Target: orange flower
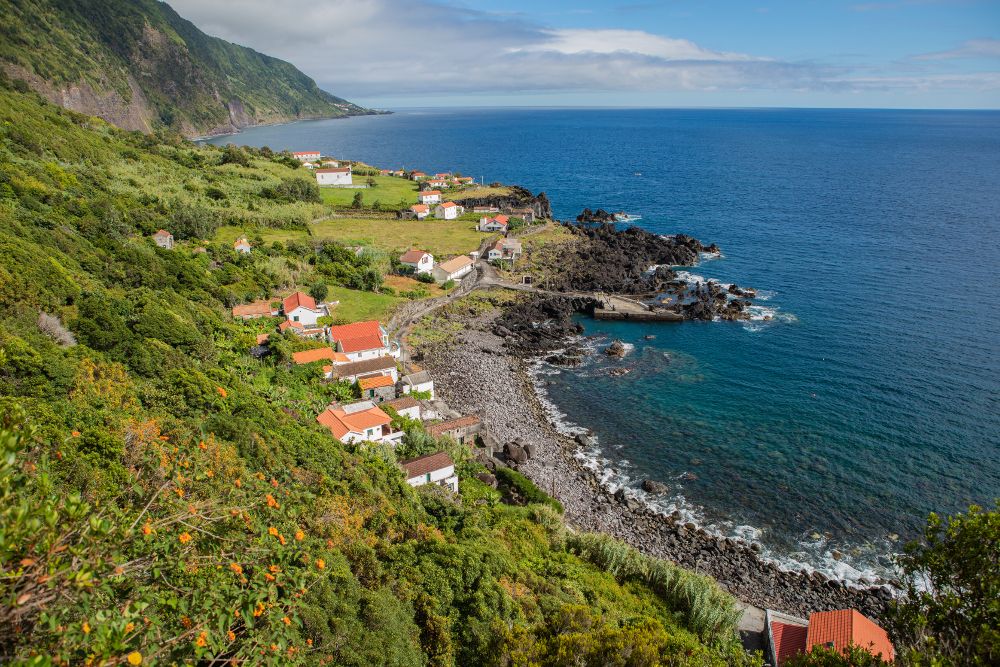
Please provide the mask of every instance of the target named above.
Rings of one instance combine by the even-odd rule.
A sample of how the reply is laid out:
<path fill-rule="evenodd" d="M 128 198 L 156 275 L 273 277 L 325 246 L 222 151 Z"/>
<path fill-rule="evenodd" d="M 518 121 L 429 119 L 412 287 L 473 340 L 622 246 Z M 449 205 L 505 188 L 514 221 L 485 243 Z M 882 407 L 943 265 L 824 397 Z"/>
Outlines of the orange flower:
<path fill-rule="evenodd" d="M 282 618 L 282 621 L 286 626 L 291 625 L 291 620 L 286 616 Z"/>
<path fill-rule="evenodd" d="M 198 647 L 205 647 L 207 644 L 207 631 L 202 631 L 198 636 L 195 642 Z"/>
<path fill-rule="evenodd" d="M 189 504 L 188 506 L 188 510 L 190 514 L 194 515 L 198 513 L 197 509 L 193 504 Z"/>
<path fill-rule="evenodd" d="M 263 481 L 265 477 L 263 474 L 259 472 L 255 475 L 258 480 Z"/>
<path fill-rule="evenodd" d="M 235 633 L 231 630 L 230 629 L 227 633 L 227 637 L 230 642 L 235 641 L 236 637 Z"/>
<path fill-rule="evenodd" d="M 134 630 L 135 626 L 133 622 L 128 622 L 125 627 L 125 631 L 126 633 L 130 633 Z"/>
<path fill-rule="evenodd" d="M 272 574 L 276 574 L 280 572 L 280 568 L 276 565 L 272 564 L 269 568 L 269 569 Z"/>
<path fill-rule="evenodd" d="M 304 532 L 301 530 L 297 530 L 294 536 L 297 541 L 301 541 L 304 540 L 305 536 Z"/>
<path fill-rule="evenodd" d="M 169 441 L 169 436 L 164 435 L 160 435 L 162 436 L 159 436 L 159 440 L 164 441 Z"/>
<path fill-rule="evenodd" d="M 91 632 L 91 628 L 88 622 L 84 621 L 81 627 L 84 634 L 88 634 Z"/>
<path fill-rule="evenodd" d="M 268 533 L 272 536 L 278 536 L 278 531 L 276 527 L 271 526 L 270 528 L 269 526 Z"/>
<path fill-rule="evenodd" d="M 243 569 L 240 564 L 234 562 L 230 564 L 230 569 L 237 574 L 241 574 L 243 573 Z"/>
<path fill-rule="evenodd" d="M 277 488 L 279 485 L 276 479 L 272 478 L 270 481 L 270 483 L 272 487 Z"/>
<path fill-rule="evenodd" d="M 205 473 L 206 477 L 210 478 L 214 477 L 214 472 L 210 469 L 209 469 L 205 471 Z"/>
<path fill-rule="evenodd" d="M 143 534 L 147 536 L 151 534 L 153 532 L 151 524 L 147 521 L 143 526 L 141 530 Z"/>
<path fill-rule="evenodd" d="M 278 507 L 279 505 L 275 499 L 272 494 L 266 494 L 266 501 L 268 506 L 274 508 Z"/>
<path fill-rule="evenodd" d="M 325 567 L 325 561 L 322 559 L 316 559 L 315 564 L 318 569 L 323 570 Z"/>
<path fill-rule="evenodd" d="M 186 544 L 192 540 L 192 536 L 187 532 L 183 532 L 183 533 L 179 535 L 178 539 L 182 544 Z"/>
<path fill-rule="evenodd" d="M 278 540 L 283 547 L 286 543 L 286 541 L 283 535 L 279 534 L 278 536 Z"/>
<path fill-rule="evenodd" d="M 182 626 L 186 628 L 190 628 L 193 624 L 193 623 L 189 617 L 185 615 L 186 616 L 182 616 L 180 620 L 182 624 Z"/>
<path fill-rule="evenodd" d="M 137 651 L 132 651 L 127 656 L 127 662 L 130 664 L 128 665 L 137 666 L 141 665 L 143 659 L 141 654 Z"/>
<path fill-rule="evenodd" d="M 227 393 L 225 389 L 220 386 L 216 388 L 218 393 L 222 398 L 227 398 Z"/>
<path fill-rule="evenodd" d="M 264 573 L 264 577 L 266 580 L 270 582 L 275 580 L 275 578 L 272 574 L 266 573 Z"/>
<path fill-rule="evenodd" d="M 313 644 L 313 640 L 311 638 L 307 638 L 306 642 L 309 647 L 310 645 L 310 648 Z"/>
<path fill-rule="evenodd" d="M 181 498 L 184 496 L 184 492 L 183 488 L 178 487 L 174 489 L 174 492 L 179 496 L 177 497 Z"/>
<path fill-rule="evenodd" d="M 80 437 L 81 433 L 79 431 L 75 430 L 74 429 L 71 433 L 72 437 Z"/>
<path fill-rule="evenodd" d="M 207 448 L 207 446 L 205 442 L 204 441 L 200 441 L 199 444 L 199 449 L 204 450 L 208 449 Z"/>
<path fill-rule="evenodd" d="M 237 488 L 241 488 L 242 484 L 240 479 L 236 479 L 234 482 L 235 487 Z"/>
<path fill-rule="evenodd" d="M 258 617 L 262 615 L 265 611 L 265 607 L 263 603 L 258 602 L 253 612 L 254 617 Z"/>

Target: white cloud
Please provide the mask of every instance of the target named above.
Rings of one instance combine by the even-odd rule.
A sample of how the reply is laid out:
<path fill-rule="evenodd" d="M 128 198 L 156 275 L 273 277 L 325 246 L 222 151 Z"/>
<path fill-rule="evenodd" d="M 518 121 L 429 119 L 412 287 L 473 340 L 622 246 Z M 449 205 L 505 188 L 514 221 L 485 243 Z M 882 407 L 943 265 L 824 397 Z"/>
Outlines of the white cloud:
<path fill-rule="evenodd" d="M 913 59 L 920 60 L 940 60 L 963 59 L 1000 59 L 1000 40 L 992 39 L 977 39 L 963 42 L 960 46 L 954 49 L 917 55 Z"/>
<path fill-rule="evenodd" d="M 331 92 L 350 99 L 395 98 L 478 94 L 495 96 L 522 93 L 659 93 L 713 91 L 839 91 L 880 86 L 905 88 L 906 79 L 851 79 L 849 70 L 813 62 L 794 63 L 751 54 L 715 50 L 688 40 L 636 30 L 559 29 L 528 21 L 521 15 L 501 15 L 446 4 L 446 0 L 283 0 L 172 0 L 172 6 L 204 31 L 290 61 Z M 992 73 L 981 80 L 965 80 L 971 90 L 993 84 Z M 912 83 L 920 88 L 932 80 L 925 76 Z M 947 86 L 960 85 L 951 79 Z"/>

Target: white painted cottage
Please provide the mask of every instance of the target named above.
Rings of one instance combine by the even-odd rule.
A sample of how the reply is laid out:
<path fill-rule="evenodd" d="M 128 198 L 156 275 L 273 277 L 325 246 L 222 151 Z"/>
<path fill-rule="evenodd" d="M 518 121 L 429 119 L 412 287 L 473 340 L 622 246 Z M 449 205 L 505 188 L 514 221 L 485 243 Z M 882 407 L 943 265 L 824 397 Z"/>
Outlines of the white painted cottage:
<path fill-rule="evenodd" d="M 401 461 L 400 465 L 403 469 L 408 484 L 415 487 L 431 484 L 443 486 L 457 494 L 459 487 L 454 463 L 446 452 L 439 452 L 432 454 L 412 459 Z"/>
<path fill-rule="evenodd" d="M 321 157 L 321 153 L 318 151 L 302 151 L 298 152 L 293 152 L 293 156 L 300 161 L 305 162 L 315 160 L 319 160 Z"/>
<path fill-rule="evenodd" d="M 451 220 L 456 219 L 464 213 L 464 208 L 452 202 L 444 202 L 435 207 L 435 217 L 440 219 Z"/>
<path fill-rule="evenodd" d="M 419 192 L 417 196 L 419 203 L 427 205 L 440 203 L 441 199 L 441 195 L 440 191 L 434 190 L 428 190 Z"/>
<path fill-rule="evenodd" d="M 471 258 L 466 255 L 461 255 L 439 264 L 433 269 L 433 274 L 436 279 L 441 282 L 445 282 L 449 280 L 459 280 L 465 276 L 473 270 L 474 264 Z"/>
<path fill-rule="evenodd" d="M 402 264 L 413 268 L 415 273 L 420 274 L 428 274 L 432 273 L 434 266 L 434 257 L 430 253 L 420 250 L 412 249 L 400 256 L 399 260 Z"/>
<path fill-rule="evenodd" d="M 317 180 L 318 186 L 325 186 L 352 185 L 352 171 L 350 167 L 337 167 L 331 168 L 316 169 L 315 173 Z"/>

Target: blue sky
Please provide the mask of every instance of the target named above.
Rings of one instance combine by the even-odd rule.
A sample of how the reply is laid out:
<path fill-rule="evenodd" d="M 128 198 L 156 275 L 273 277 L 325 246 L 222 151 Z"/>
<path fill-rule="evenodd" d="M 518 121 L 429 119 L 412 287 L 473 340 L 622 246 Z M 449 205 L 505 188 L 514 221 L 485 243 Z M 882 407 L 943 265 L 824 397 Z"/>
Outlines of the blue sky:
<path fill-rule="evenodd" d="M 173 0 L 174 9 L 207 32 L 289 60 L 333 93 L 363 104 L 380 107 L 501 105 L 592 106 L 735 106 L 1000 108 L 1000 0 L 890 0 L 867 2 L 817 1 L 662 0 L 657 2 L 616 0 L 309 0 Z"/>

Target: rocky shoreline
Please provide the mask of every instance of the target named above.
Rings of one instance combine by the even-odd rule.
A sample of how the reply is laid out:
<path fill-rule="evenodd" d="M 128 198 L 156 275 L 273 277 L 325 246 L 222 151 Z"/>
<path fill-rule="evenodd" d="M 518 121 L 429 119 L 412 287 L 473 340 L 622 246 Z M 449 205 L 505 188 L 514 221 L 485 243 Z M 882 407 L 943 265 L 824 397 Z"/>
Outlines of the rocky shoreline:
<path fill-rule="evenodd" d="M 853 607 L 875 620 L 880 618 L 892 593 L 882 586 L 863 589 L 847 586 L 820 573 L 789 573 L 758 557 L 757 546 L 711 535 L 676 515 L 665 515 L 622 493 L 609 493 L 575 455 L 581 445 L 552 426 L 536 393 L 528 368 L 532 355 L 570 332 L 557 325 L 544 339 L 517 349 L 516 336 L 504 328 L 504 312 L 493 310 L 464 321 L 464 329 L 450 341 L 422 351 L 422 364 L 433 373 L 439 393 L 455 410 L 480 416 L 497 447 L 516 441 L 528 446 L 532 458 L 514 466 L 564 505 L 567 522 L 576 529 L 610 534 L 653 556 L 669 559 L 683 566 L 711 576 L 743 603 L 803 616 L 815 611 Z"/>

